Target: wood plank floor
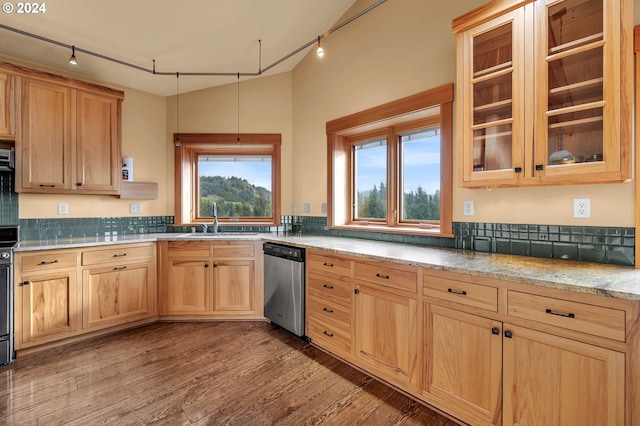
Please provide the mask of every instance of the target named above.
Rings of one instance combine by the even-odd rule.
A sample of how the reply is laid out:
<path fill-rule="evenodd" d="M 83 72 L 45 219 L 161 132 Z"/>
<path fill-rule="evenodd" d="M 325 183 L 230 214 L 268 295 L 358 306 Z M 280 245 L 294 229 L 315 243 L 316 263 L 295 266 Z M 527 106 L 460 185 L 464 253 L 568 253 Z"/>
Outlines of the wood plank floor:
<path fill-rule="evenodd" d="M 454 426 L 453 422 L 326 354 L 283 330 L 264 322 L 221 322 L 217 323 L 160 323 L 23 357 L 6 367 L 0 367 L 0 425 L 98 425 L 103 424 L 222 425 L 421 425 Z"/>

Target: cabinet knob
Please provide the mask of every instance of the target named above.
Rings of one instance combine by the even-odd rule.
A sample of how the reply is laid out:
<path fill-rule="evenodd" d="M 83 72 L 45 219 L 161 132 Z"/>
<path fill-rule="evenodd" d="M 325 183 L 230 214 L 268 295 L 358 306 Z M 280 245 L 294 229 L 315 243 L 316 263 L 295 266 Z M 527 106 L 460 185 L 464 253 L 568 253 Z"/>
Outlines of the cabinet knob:
<path fill-rule="evenodd" d="M 81 182 L 76 183 L 77 186 L 83 186 L 83 183 Z"/>
<path fill-rule="evenodd" d="M 217 268 L 218 266 L 217 262 L 216 264 L 215 262 L 213 265 L 214 268 Z"/>
<path fill-rule="evenodd" d="M 360 290 L 359 289 L 355 289 L 354 293 L 356 294 L 356 295 L 360 293 Z"/>
<path fill-rule="evenodd" d="M 507 330 L 508 331 L 504 331 L 504 337 L 507 338 L 511 338 L 513 337 L 513 333 L 512 332 Z"/>
<path fill-rule="evenodd" d="M 499 335 L 500 333 L 500 329 L 496 327 L 493 327 L 491 330 L 492 334 L 495 335 Z"/>
<path fill-rule="evenodd" d="M 30 284 L 30 281 L 26 280 L 28 281 L 24 281 L 21 283 L 24 287 L 25 286 Z"/>
<path fill-rule="evenodd" d="M 209 264 L 205 264 L 204 267 L 207 268 L 209 267 Z"/>
<path fill-rule="evenodd" d="M 514 170 L 515 173 L 521 173 L 522 171 L 522 167 L 515 167 Z"/>
<path fill-rule="evenodd" d="M 542 171 L 544 168 L 543 164 L 536 164 L 535 166 L 535 170 L 538 171 Z"/>

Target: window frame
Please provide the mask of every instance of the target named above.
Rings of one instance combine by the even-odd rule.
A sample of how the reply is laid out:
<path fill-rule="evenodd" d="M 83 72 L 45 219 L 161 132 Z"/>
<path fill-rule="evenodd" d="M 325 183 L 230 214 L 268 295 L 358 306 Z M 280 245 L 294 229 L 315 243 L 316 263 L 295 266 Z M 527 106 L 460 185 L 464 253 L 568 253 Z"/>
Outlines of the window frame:
<path fill-rule="evenodd" d="M 223 218 L 218 218 L 219 224 L 235 225 L 276 226 L 281 225 L 280 210 L 281 182 L 281 134 L 211 134 L 178 133 L 174 135 L 175 189 L 175 206 L 174 221 L 176 225 L 194 225 L 212 222 L 210 217 L 199 217 L 198 208 L 198 159 L 200 155 L 253 155 L 270 156 L 272 161 L 272 171 L 271 175 L 272 187 L 272 212 L 271 217 L 259 218 L 255 217 Z"/>
<path fill-rule="evenodd" d="M 445 85 L 356 113 L 330 121 L 326 123 L 328 165 L 328 195 L 327 224 L 329 228 L 373 232 L 381 232 L 452 237 L 453 161 L 453 83 Z M 440 128 L 440 217 L 439 226 L 430 221 L 403 221 L 400 215 L 401 195 L 401 185 L 399 147 L 399 135 L 424 128 L 433 127 L 438 124 Z M 361 142 L 386 133 L 388 154 L 387 159 L 387 219 L 382 221 L 361 219 L 354 220 L 353 198 L 355 189 L 352 147 L 354 143 Z"/>

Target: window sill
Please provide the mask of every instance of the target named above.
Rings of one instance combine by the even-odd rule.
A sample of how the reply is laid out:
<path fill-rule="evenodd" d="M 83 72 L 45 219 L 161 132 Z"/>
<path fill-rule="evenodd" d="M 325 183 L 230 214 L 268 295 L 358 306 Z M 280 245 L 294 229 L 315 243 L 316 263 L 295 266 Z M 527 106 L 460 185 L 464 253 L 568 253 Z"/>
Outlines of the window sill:
<path fill-rule="evenodd" d="M 329 229 L 355 231 L 364 232 L 371 232 L 395 234 L 438 237 L 449 238 L 453 238 L 456 236 L 452 233 L 445 233 L 441 232 L 440 228 L 434 228 L 428 229 L 415 227 L 389 227 L 385 226 L 368 224 L 369 225 L 336 225 L 329 227 Z"/>

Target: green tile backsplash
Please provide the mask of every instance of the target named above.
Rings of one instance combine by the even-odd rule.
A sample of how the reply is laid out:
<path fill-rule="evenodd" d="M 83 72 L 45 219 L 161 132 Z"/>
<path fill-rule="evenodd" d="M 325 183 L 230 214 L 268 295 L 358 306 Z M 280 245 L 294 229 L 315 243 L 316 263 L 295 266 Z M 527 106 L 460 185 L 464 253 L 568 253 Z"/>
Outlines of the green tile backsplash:
<path fill-rule="evenodd" d="M 18 199 L 18 194 L 14 192 L 14 177 L 12 173 L 0 173 L 0 225 L 19 225 Z"/>
<path fill-rule="evenodd" d="M 326 217 L 302 216 L 282 216 L 282 225 L 278 227 L 260 226 L 220 226 L 221 232 L 267 232 L 298 235 L 325 235 L 402 243 L 428 246 L 510 254 L 546 258 L 553 258 L 631 266 L 635 264 L 635 228 L 482 223 L 453 222 L 454 238 L 394 234 L 349 230 L 327 230 Z M 191 232 L 191 227 L 173 226 L 173 216 L 149 216 L 145 217 L 115 217 L 59 219 L 20 219 L 20 240 L 48 239 L 164 232 Z M 17 194 L 5 190 L 6 182 L 0 181 L 3 186 L 0 195 L 0 210 L 2 214 L 2 224 L 18 224 Z M 196 232 L 202 232 L 202 227 L 196 227 Z"/>

